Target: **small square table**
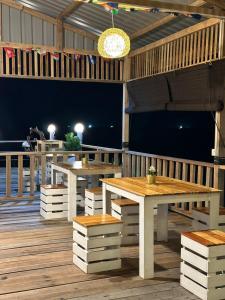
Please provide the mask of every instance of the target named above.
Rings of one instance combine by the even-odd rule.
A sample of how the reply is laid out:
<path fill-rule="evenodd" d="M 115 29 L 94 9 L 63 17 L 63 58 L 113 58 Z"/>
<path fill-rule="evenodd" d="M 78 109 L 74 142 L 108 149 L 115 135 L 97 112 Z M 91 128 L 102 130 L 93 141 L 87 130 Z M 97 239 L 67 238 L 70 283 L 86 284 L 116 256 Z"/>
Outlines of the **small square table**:
<path fill-rule="evenodd" d="M 214 229 L 218 228 L 219 207 L 220 197 L 220 191 L 212 188 L 166 177 L 157 176 L 156 184 L 148 185 L 146 177 L 136 177 L 101 179 L 103 183 L 103 214 L 110 213 L 111 211 L 111 193 L 115 193 L 121 196 L 139 202 L 139 276 L 145 279 L 154 277 L 154 207 L 158 205 L 157 228 L 157 239 L 160 241 L 167 241 L 168 237 L 168 204 L 191 202 L 206 201 L 210 201 L 210 218 L 209 225 L 210 229 Z"/>
<path fill-rule="evenodd" d="M 121 177 L 122 170 L 120 166 L 112 165 L 114 164 L 109 164 L 94 162 L 89 162 L 83 165 L 82 161 L 76 161 L 72 163 L 64 163 L 66 162 L 58 163 L 52 163 L 51 183 L 54 184 L 56 183 L 56 172 L 60 172 L 68 176 L 68 221 L 72 221 L 73 217 L 77 216 L 77 176 L 100 175 L 105 175 L 114 174 L 114 176 L 118 178 Z"/>

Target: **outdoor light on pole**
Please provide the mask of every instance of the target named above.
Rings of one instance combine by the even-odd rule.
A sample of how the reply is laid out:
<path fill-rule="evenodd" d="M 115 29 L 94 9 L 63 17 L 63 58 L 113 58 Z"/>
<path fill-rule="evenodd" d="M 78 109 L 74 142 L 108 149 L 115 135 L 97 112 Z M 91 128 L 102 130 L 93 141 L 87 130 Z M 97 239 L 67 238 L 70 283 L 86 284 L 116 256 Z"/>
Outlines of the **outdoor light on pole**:
<path fill-rule="evenodd" d="M 49 133 L 49 139 L 51 140 L 55 140 L 55 138 L 56 126 L 54 124 L 50 124 L 47 129 L 47 130 Z"/>
<path fill-rule="evenodd" d="M 80 139 L 80 143 L 82 144 L 83 138 L 83 133 L 85 128 L 83 124 L 81 123 L 77 123 L 74 127 L 74 131 L 76 132 L 79 139 Z"/>

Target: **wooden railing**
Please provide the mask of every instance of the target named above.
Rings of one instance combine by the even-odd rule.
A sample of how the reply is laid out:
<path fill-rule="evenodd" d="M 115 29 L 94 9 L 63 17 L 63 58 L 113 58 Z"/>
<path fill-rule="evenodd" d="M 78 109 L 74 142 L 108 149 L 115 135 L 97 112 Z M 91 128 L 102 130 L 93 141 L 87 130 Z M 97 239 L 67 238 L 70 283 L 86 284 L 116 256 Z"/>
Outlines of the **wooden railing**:
<path fill-rule="evenodd" d="M 165 38 L 150 44 L 142 48 L 132 51 L 130 55 L 131 63 L 131 74 L 130 79 L 136 79 L 167 72 L 212 61 L 223 58 L 225 56 L 224 41 L 224 22 L 225 21 L 213 18 L 200 23 L 178 32 Z"/>
<path fill-rule="evenodd" d="M 28 199 L 34 197 L 37 185 L 49 183 L 50 178 L 49 171 L 51 162 L 62 162 L 74 157 L 78 160 L 85 156 L 89 160 L 94 160 L 99 162 L 110 163 L 117 165 L 121 164 L 122 160 L 122 150 L 106 151 L 99 150 L 97 151 L 78 151 L 72 152 L 68 151 L 52 152 L 12 152 L 0 153 L 0 200 L 9 199 L 19 199 L 23 198 Z M 29 191 L 26 191 L 24 183 L 25 183 L 25 178 L 24 171 L 28 172 Z"/>
<path fill-rule="evenodd" d="M 107 60 L 99 56 L 96 51 L 82 51 L 71 49 L 64 49 L 61 53 L 54 48 L 41 48 L 40 53 L 37 47 L 29 48 L 30 45 L 23 45 L 23 48 L 19 47 L 15 44 L 9 44 L 8 47 L 14 48 L 14 57 L 10 58 L 9 57 L 4 49 L 8 46 L 5 43 L 4 47 L 0 44 L 0 76 L 9 77 L 20 77 L 40 79 L 72 80 L 107 81 L 119 82 L 123 80 L 123 60 Z"/>
<path fill-rule="evenodd" d="M 151 165 L 155 166 L 157 170 L 157 174 L 207 186 L 218 188 L 218 183 L 220 166 L 210 163 L 151 154 L 131 151 L 123 151 L 119 149 L 114 149 L 96 146 L 86 145 L 82 145 L 82 148 L 86 150 L 68 152 L 64 151 L 50 152 L 12 152 L 0 153 L 0 200 L 9 199 L 28 199 L 40 194 L 35 194 L 36 188 L 41 184 L 45 184 L 50 182 L 50 163 L 55 162 L 66 161 L 74 156 L 78 160 L 85 156 L 88 160 L 92 160 L 119 165 L 123 165 L 123 176 L 130 176 L 135 177 L 142 176 L 146 176 Z M 203 199 L 202 203 L 198 204 L 194 203 L 180 204 L 171 207 L 172 210 L 180 212 L 190 216 L 193 206 L 206 206 L 209 204 Z M 25 191 L 24 180 L 25 182 L 24 170 L 29 172 L 29 191 Z"/>
<path fill-rule="evenodd" d="M 147 173 L 150 166 L 155 166 L 158 175 L 165 176 L 203 185 L 210 187 L 217 187 L 216 184 L 217 180 L 216 179 L 217 174 L 214 173 L 214 164 L 210 163 L 176 158 L 143 153 L 129 151 L 125 153 L 126 168 L 125 166 L 125 176 L 130 176 L 135 177 L 142 176 L 146 176 Z M 188 215 L 191 212 L 193 205 L 203 206 L 207 206 L 209 204 L 203 201 L 202 203 L 194 204 L 191 203 L 187 204 L 182 203 L 172 207 L 172 209 L 179 211 L 187 212 Z"/>

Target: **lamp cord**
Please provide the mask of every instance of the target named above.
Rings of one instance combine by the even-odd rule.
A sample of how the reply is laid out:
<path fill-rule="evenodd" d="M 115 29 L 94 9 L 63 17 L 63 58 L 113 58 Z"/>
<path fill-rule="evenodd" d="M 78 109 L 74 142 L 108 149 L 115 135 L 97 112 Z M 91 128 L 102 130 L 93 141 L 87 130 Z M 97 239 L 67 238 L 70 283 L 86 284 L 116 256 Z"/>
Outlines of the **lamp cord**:
<path fill-rule="evenodd" d="M 114 15 L 112 11 L 112 27 L 114 28 L 115 27 L 114 24 Z"/>

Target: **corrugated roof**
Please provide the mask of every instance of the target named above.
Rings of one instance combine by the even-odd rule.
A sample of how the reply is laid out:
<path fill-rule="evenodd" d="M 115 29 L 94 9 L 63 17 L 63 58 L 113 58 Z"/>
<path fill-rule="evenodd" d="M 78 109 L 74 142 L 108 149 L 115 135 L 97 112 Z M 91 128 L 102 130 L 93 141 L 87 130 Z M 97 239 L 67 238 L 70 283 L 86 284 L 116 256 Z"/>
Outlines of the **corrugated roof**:
<path fill-rule="evenodd" d="M 107 28 L 112 26 L 112 17 L 111 13 L 106 11 L 102 6 L 85 3 L 70 16 L 70 17 L 65 20 L 76 27 L 84 29 L 98 35 Z M 129 35 L 140 29 L 166 16 L 168 14 L 158 13 L 158 14 L 142 12 L 127 12 L 121 10 L 118 15 L 114 16 L 115 26 L 124 29 Z M 144 35 L 133 41 L 133 48 L 135 49 L 165 37 L 176 32 L 199 22 L 198 20 L 191 18 L 181 16 L 149 33 Z M 46 14 L 53 17 L 57 17 L 64 8 L 71 3 L 71 0 L 17 0 L 17 2 L 23 4 L 23 5 Z M 174 2 L 185 4 L 189 4 L 194 1 L 186 0 L 175 0 Z M 172 0 L 165 0 L 170 1 Z"/>

